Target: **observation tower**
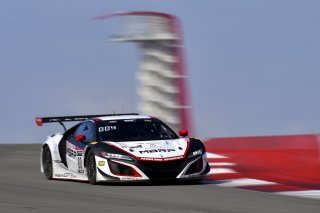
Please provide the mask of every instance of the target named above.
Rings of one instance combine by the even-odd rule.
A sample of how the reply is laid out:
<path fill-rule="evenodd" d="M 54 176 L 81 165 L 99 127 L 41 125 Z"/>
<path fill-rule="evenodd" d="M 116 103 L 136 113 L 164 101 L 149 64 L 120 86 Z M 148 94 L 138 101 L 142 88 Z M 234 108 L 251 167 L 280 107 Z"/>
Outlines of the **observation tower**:
<path fill-rule="evenodd" d="M 137 92 L 140 98 L 138 105 L 138 111 L 143 114 L 157 117 L 166 123 L 176 131 L 183 129 L 188 130 L 192 134 L 194 129 L 193 128 L 188 82 L 188 77 L 185 62 L 185 58 L 183 48 L 183 39 L 180 20 L 174 15 L 164 13 L 145 11 L 134 11 L 132 12 L 120 12 L 112 14 L 95 17 L 98 20 L 104 20 L 112 18 L 117 18 L 120 24 L 119 29 L 111 40 L 117 42 L 132 42 L 136 43 L 141 51 L 140 60 L 139 64 L 140 68 L 136 76 L 138 84 Z"/>

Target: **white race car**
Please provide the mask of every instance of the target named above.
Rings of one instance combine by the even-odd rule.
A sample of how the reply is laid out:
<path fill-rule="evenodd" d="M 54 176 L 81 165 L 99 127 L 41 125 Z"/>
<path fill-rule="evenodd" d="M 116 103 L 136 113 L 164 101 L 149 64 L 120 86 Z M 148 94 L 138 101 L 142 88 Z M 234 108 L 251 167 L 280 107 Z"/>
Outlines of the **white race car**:
<path fill-rule="evenodd" d="M 180 137 L 171 129 L 161 121 L 153 117 L 139 115 L 131 114 L 92 115 L 80 116 L 52 117 L 36 118 L 37 125 L 41 126 L 45 123 L 56 122 L 60 123 L 66 131 L 62 134 L 60 133 L 49 136 L 43 144 L 41 151 L 41 170 L 48 179 L 62 179 L 84 181 L 89 181 L 92 185 L 101 182 L 137 181 L 160 180 L 179 180 L 202 179 L 210 170 L 207 160 L 205 147 L 200 140 L 192 138 L 187 138 L 188 133 L 185 129 L 179 132 Z M 62 122 L 79 121 L 81 122 L 67 130 Z"/>

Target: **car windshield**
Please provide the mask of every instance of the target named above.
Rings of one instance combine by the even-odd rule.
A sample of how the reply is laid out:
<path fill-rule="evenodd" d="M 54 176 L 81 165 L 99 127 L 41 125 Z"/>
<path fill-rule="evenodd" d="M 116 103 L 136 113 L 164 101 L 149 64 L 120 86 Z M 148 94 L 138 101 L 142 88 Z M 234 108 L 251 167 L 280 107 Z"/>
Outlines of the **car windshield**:
<path fill-rule="evenodd" d="M 162 122 L 156 119 L 129 119 L 127 120 L 119 120 L 103 121 L 97 122 L 97 139 L 100 141 L 112 141 L 116 142 L 127 141 L 137 141 L 156 140 L 160 140 L 175 139 L 179 137 L 166 125 Z"/>

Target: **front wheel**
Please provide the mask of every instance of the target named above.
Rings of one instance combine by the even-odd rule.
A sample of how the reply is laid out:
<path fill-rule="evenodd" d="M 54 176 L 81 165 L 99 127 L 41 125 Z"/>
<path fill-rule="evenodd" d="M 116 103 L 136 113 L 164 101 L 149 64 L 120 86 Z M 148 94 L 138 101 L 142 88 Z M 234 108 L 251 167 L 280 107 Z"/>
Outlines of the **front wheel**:
<path fill-rule="evenodd" d="M 86 161 L 86 167 L 87 175 L 89 182 L 89 183 L 94 185 L 97 184 L 96 177 L 97 175 L 96 170 L 97 172 L 96 165 L 95 156 L 93 150 L 89 150 Z"/>
<path fill-rule="evenodd" d="M 47 179 L 51 180 L 53 175 L 52 159 L 51 154 L 50 148 L 47 146 L 46 145 L 43 149 L 42 158 L 42 164 L 44 173 L 47 178 Z"/>

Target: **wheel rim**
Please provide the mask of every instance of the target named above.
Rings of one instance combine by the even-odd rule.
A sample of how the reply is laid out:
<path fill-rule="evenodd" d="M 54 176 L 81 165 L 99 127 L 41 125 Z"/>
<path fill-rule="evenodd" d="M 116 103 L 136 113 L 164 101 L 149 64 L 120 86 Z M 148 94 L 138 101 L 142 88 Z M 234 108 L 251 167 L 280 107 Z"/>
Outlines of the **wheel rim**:
<path fill-rule="evenodd" d="M 49 149 L 45 149 L 44 157 L 43 159 L 43 163 L 44 171 L 46 176 L 50 175 L 52 171 L 52 161 L 51 154 Z"/>
<path fill-rule="evenodd" d="M 90 180 L 94 180 L 95 179 L 96 171 L 95 163 L 95 159 L 93 155 L 90 155 L 89 161 L 88 174 Z"/>

